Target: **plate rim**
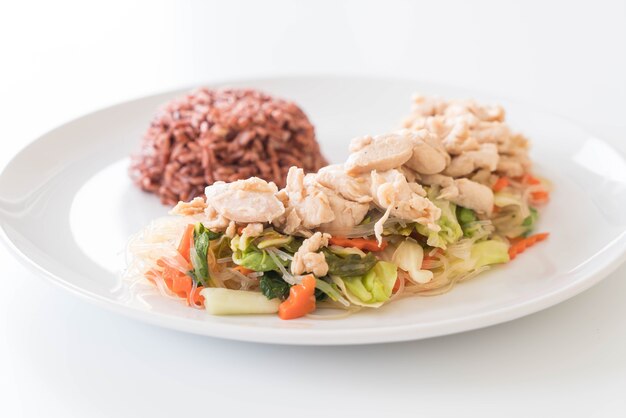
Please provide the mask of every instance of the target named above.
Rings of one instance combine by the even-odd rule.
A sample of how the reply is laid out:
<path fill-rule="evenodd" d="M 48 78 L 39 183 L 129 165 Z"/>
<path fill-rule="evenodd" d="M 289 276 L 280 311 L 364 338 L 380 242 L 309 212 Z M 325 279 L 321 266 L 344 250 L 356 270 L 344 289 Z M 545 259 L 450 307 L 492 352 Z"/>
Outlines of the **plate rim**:
<path fill-rule="evenodd" d="M 594 258 L 602 258 L 589 273 L 587 265 L 580 266 L 580 271 L 567 272 L 578 277 L 564 286 L 560 286 L 537 297 L 491 311 L 458 318 L 434 321 L 426 324 L 406 324 L 379 328 L 373 333 L 370 328 L 336 329 L 315 329 L 263 328 L 245 327 L 246 332 L 242 333 L 242 327 L 227 324 L 213 323 L 203 327 L 196 321 L 121 304 L 76 286 L 42 266 L 28 256 L 9 237 L 5 227 L 6 223 L 0 211 L 0 240 L 18 261 L 31 271 L 84 300 L 113 312 L 150 324 L 177 331 L 218 338 L 249 342 L 276 344 L 325 346 L 330 345 L 353 345 L 396 342 L 418 340 L 479 329 L 503 323 L 532 314 L 560 303 L 577 295 L 594 286 L 618 268 L 626 259 L 626 229 L 622 230 L 617 236 L 594 254 L 588 261 Z M 177 88 L 136 97 L 93 110 L 68 120 L 41 134 L 21 147 L 4 165 L 0 173 L 0 179 L 4 177 L 13 162 L 28 153 L 29 148 L 50 134 L 76 121 L 112 108 L 162 95 L 172 94 L 202 86 L 217 86 L 230 84 L 278 81 L 282 80 L 344 78 L 385 81 L 390 80 L 425 84 L 470 94 L 472 90 L 454 85 L 402 77 L 337 74 L 299 74 L 253 77 L 244 77 L 232 79 L 218 79 L 189 87 Z M 573 125 L 581 131 L 602 141 L 623 158 L 622 154 L 614 148 L 610 142 L 591 134 L 585 127 L 568 118 L 537 106 L 541 112 Z M 499 98 L 486 92 L 474 94 Z M 505 99 L 510 102 L 530 105 L 515 100 Z"/>

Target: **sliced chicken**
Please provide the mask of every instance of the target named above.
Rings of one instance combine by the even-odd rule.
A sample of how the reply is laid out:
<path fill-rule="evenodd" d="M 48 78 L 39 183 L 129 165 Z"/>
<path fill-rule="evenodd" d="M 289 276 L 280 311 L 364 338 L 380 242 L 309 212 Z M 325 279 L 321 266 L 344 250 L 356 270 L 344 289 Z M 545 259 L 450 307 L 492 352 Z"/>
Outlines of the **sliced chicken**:
<path fill-rule="evenodd" d="M 242 232 L 242 236 L 251 237 L 257 237 L 261 235 L 264 229 L 263 224 L 259 223 L 250 223 L 243 228 Z"/>
<path fill-rule="evenodd" d="M 450 163 L 443 173 L 445 175 L 453 177 L 459 177 L 466 176 L 479 169 L 486 169 L 490 171 L 494 171 L 498 165 L 499 157 L 497 146 L 495 144 L 487 143 L 480 145 L 480 149 L 475 151 L 466 151 L 452 159 Z"/>
<path fill-rule="evenodd" d="M 286 216 L 278 220 L 277 225 L 282 228 L 285 233 L 291 233 L 299 228 L 312 229 L 334 220 L 335 216 L 330 205 L 329 198 L 319 188 L 315 186 L 314 176 L 310 176 L 306 177 L 306 183 L 304 173 L 301 168 L 291 167 L 287 175 L 286 186 L 279 194 L 279 198 L 286 204 L 287 211 Z"/>
<path fill-rule="evenodd" d="M 275 195 L 278 191 L 276 185 L 256 177 L 243 180 L 239 180 L 231 183 L 217 182 L 205 189 L 207 209 L 205 213 L 208 217 L 216 219 L 220 217 L 230 221 L 246 223 L 261 222 L 271 222 L 285 213 L 285 208 Z M 226 222 L 225 228 L 229 224 Z"/>
<path fill-rule="evenodd" d="M 479 144 L 477 140 L 471 136 L 469 117 L 455 118 L 448 118 L 441 116 L 429 116 L 424 118 L 410 119 L 405 122 L 405 127 L 415 130 L 425 129 L 439 137 L 444 148 L 450 155 L 457 155 L 469 150 L 475 150 L 479 148 Z"/>
<path fill-rule="evenodd" d="M 530 169 L 531 163 L 529 159 L 526 155 L 501 155 L 497 168 L 497 173 L 510 177 L 519 177 L 525 174 Z"/>
<path fill-rule="evenodd" d="M 369 203 L 359 203 L 344 199 L 341 195 L 332 190 L 322 186 L 318 186 L 329 199 L 330 205 L 335 217 L 334 221 L 320 225 L 319 230 L 330 233 L 333 235 L 342 235 L 363 221 L 370 207 Z"/>
<path fill-rule="evenodd" d="M 205 201 L 202 197 L 197 197 L 189 202 L 179 201 L 178 204 L 168 213 L 172 214 L 184 216 L 191 216 L 200 214 L 204 212 L 207 206 Z"/>
<path fill-rule="evenodd" d="M 476 211 L 478 213 L 482 213 L 490 216 L 492 212 L 494 204 L 494 198 L 492 190 L 486 186 L 467 179 L 457 179 L 455 183 L 459 191 L 458 196 L 454 199 L 450 199 L 456 204 Z"/>
<path fill-rule="evenodd" d="M 420 174 L 435 174 L 444 170 L 450 161 L 450 157 L 443 146 L 440 139 L 435 134 L 423 129 L 412 133 L 409 131 L 403 134 L 414 143 L 413 152 L 410 159 L 404 164 Z"/>
<path fill-rule="evenodd" d="M 464 115 L 470 113 L 480 120 L 491 122 L 495 121 L 500 122 L 504 120 L 505 114 L 503 106 L 495 105 L 481 104 L 473 100 L 450 100 L 447 105 L 443 113 L 445 116 L 452 117 L 460 115 Z"/>
<path fill-rule="evenodd" d="M 434 231 L 438 229 L 436 222 L 440 216 L 440 209 L 436 207 L 433 203 L 426 198 L 421 196 L 414 191 L 400 171 L 396 170 L 390 170 L 383 172 L 371 172 L 372 180 L 371 193 L 375 204 L 393 216 L 425 225 Z"/>
<path fill-rule="evenodd" d="M 430 185 L 436 185 L 441 187 L 438 198 L 447 200 L 451 200 L 458 197 L 459 192 L 458 188 L 455 183 L 454 179 L 451 177 L 439 174 L 433 175 L 427 175 L 421 176 L 423 184 Z"/>
<path fill-rule="evenodd" d="M 322 248 L 328 246 L 328 241 L 331 236 L 325 233 L 317 232 L 310 237 L 304 240 L 298 251 L 294 254 L 291 266 L 291 272 L 295 275 L 301 275 L 305 273 L 313 273 L 315 276 L 320 277 L 326 276 L 328 272 L 328 265 L 323 253 L 317 252 Z"/>
<path fill-rule="evenodd" d="M 510 140 L 512 134 L 509 127 L 505 124 L 500 122 L 481 122 L 472 129 L 471 134 L 479 143 L 494 143 L 506 145 Z"/>
<path fill-rule="evenodd" d="M 204 213 L 204 218 L 202 222 L 204 226 L 214 231 L 227 231 L 227 227 L 228 229 L 231 224 L 236 224 L 231 220 L 223 216 L 212 206 L 208 205 Z"/>
<path fill-rule="evenodd" d="M 364 173 L 368 173 L 373 170 L 384 171 L 399 167 L 410 159 L 413 153 L 414 141 L 410 131 L 401 131 L 372 137 L 368 136 L 354 139 L 351 143 L 350 149 L 352 153 L 347 160 L 344 166 L 347 173 L 351 175 L 356 175 Z"/>
<path fill-rule="evenodd" d="M 446 101 L 440 97 L 434 96 L 424 96 L 419 94 L 415 94 L 412 99 L 412 117 L 416 118 L 421 117 L 433 116 L 438 114 L 442 114 L 447 106 Z"/>
<path fill-rule="evenodd" d="M 425 184 L 442 186 L 438 198 L 448 200 L 456 204 L 473 210 L 482 214 L 491 215 L 493 209 L 494 199 L 492 190 L 488 187 L 465 178 L 456 180 L 450 177 L 441 175 L 435 175 L 431 176 L 423 176 L 422 180 Z"/>
<path fill-rule="evenodd" d="M 372 200 L 369 194 L 370 186 L 370 175 L 365 175 L 351 176 L 345 172 L 343 165 L 338 164 L 336 165 L 330 165 L 319 170 L 316 176 L 316 181 L 323 186 L 338 193 L 345 199 L 355 202 L 366 203 Z"/>

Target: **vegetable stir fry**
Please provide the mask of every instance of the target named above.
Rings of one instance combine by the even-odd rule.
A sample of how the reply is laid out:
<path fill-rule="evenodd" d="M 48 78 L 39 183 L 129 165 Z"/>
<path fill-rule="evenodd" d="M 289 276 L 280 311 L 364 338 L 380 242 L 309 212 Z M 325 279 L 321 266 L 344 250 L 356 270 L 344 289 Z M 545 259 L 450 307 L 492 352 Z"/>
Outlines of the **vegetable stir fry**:
<path fill-rule="evenodd" d="M 528 141 L 505 126 L 502 108 L 480 105 L 471 101 L 430 102 L 418 97 L 407 128 L 380 136 L 357 138 L 350 144 L 351 155 L 344 164 L 325 167 L 317 173 L 304 175 L 301 169 L 291 167 L 283 190 L 257 177 L 228 183 L 218 182 L 206 188 L 206 197 L 178 203 L 168 218 L 157 220 L 131 239 L 128 278 L 150 281 L 164 294 L 216 315 L 273 313 L 286 320 L 306 316 L 321 308 L 341 309 L 350 313 L 363 308 L 377 308 L 407 295 L 438 295 L 498 264 L 505 264 L 548 237 L 548 233 L 535 233 L 540 208 L 550 200 L 550 183 L 533 175 L 527 155 Z"/>

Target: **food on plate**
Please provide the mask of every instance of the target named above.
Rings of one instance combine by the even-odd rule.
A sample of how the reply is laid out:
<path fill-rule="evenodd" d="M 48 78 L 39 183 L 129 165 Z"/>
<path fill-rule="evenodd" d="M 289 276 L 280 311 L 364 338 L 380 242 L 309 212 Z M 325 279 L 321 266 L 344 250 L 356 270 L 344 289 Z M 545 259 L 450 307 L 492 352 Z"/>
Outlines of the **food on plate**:
<path fill-rule="evenodd" d="M 324 307 L 340 308 L 347 314 L 363 308 L 376 308 L 408 295 L 438 295 L 451 289 L 456 283 L 470 279 L 496 265 L 509 262 L 531 246 L 548 238 L 548 233 L 534 233 L 540 207 L 549 200 L 550 184 L 532 173 L 527 140 L 506 126 L 503 108 L 470 101 L 446 100 L 418 96 L 403 129 L 382 135 L 354 138 L 350 144 L 350 155 L 343 164 L 330 165 L 308 174 L 296 166 L 290 167 L 283 187 L 256 177 L 226 182 L 218 181 L 205 188 L 205 196 L 177 203 L 170 216 L 155 221 L 131 239 L 129 246 L 131 261 L 127 277 L 154 283 L 163 294 L 180 298 L 190 305 L 215 314 L 277 313 L 282 320 L 302 317 Z"/>
<path fill-rule="evenodd" d="M 140 151 L 132 158 L 130 173 L 135 183 L 144 190 L 158 195 L 165 204 L 174 204 L 181 200 L 186 201 L 203 195 L 205 187 L 217 181 L 232 181 L 256 176 L 283 187 L 289 167 L 296 166 L 303 168 L 305 172 L 315 172 L 327 163 L 321 152 L 315 137 L 314 127 L 305 114 L 295 103 L 280 99 L 252 89 L 212 89 L 202 88 L 166 104 L 156 114 L 143 138 Z"/>

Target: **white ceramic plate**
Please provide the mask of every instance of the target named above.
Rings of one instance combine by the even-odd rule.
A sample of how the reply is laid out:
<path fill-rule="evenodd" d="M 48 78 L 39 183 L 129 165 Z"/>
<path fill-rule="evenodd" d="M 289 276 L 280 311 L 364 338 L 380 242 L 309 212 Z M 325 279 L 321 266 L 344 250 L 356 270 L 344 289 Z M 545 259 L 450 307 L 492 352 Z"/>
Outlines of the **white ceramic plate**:
<path fill-rule="evenodd" d="M 543 211 L 539 230 L 552 232 L 550 239 L 517 258 L 513 263 L 492 270 L 442 296 L 406 298 L 377 310 L 366 310 L 341 320 L 301 319 L 283 322 L 275 316 L 214 317 L 157 294 L 148 294 L 141 298 L 130 298 L 119 275 L 124 266 L 123 250 L 127 237 L 152 219 L 167 212 L 157 199 L 138 190 L 127 178 L 128 154 L 135 149 L 157 106 L 184 92 L 176 91 L 131 101 L 84 116 L 44 135 L 20 152 L 8 165 L 0 177 L 0 224 L 6 243 L 26 263 L 53 282 L 93 302 L 120 313 L 161 326 L 211 336 L 250 341 L 291 344 L 353 344 L 412 340 L 474 329 L 514 319 L 554 305 L 592 286 L 620 264 L 625 252 L 626 162 L 613 148 L 566 121 L 524 105 L 498 100 L 506 106 L 509 122 L 533 140 L 532 156 L 539 172 L 554 181 L 555 189 L 549 206 Z M 232 82 L 219 85 L 255 87 L 300 103 L 314 123 L 324 152 L 334 162 L 346 159 L 348 141 L 356 135 L 381 133 L 396 127 L 409 110 L 411 93 L 418 92 L 454 97 L 475 97 L 484 101 L 490 98 L 453 88 L 405 80 L 350 77 L 293 77 Z"/>

